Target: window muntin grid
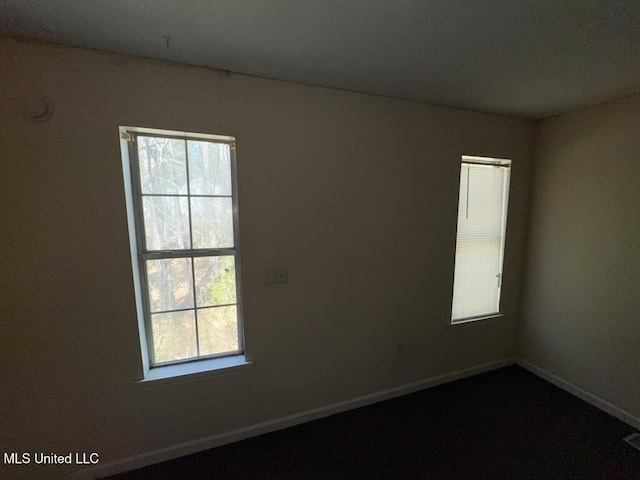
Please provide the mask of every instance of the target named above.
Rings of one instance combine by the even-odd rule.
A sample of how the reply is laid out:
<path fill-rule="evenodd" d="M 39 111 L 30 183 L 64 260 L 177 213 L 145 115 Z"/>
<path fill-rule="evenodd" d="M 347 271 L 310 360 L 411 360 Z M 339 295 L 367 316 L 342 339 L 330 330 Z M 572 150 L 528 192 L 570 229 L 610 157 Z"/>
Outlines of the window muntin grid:
<path fill-rule="evenodd" d="M 147 345 L 152 366 L 242 354 L 243 350 L 239 257 L 236 244 L 238 227 L 235 173 L 235 144 L 232 139 L 225 141 L 188 135 L 157 135 L 146 132 L 131 132 L 130 153 L 140 276 L 142 285 Z"/>

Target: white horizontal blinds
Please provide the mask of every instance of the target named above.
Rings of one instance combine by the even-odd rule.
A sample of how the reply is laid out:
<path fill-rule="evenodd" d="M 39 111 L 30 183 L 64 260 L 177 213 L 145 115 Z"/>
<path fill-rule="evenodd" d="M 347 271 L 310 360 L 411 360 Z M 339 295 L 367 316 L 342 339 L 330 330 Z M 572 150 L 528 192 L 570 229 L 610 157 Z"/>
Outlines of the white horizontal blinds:
<path fill-rule="evenodd" d="M 455 265 L 455 271 L 452 316 L 453 321 L 493 314 L 499 312 L 500 287 L 508 189 L 509 167 L 488 163 L 485 158 L 484 163 L 468 163 L 463 161 L 461 168 Z"/>

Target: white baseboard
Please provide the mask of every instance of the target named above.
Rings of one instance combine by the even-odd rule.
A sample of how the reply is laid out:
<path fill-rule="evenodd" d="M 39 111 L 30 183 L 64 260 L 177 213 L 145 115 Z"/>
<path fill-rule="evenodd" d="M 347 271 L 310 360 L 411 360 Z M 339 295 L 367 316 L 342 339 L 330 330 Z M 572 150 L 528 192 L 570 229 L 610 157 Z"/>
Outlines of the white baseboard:
<path fill-rule="evenodd" d="M 632 414 L 593 394 L 543 369 L 525 360 L 518 358 L 516 364 L 568 392 L 574 395 L 592 405 L 619 419 L 637 429 L 640 430 L 640 419 Z"/>
<path fill-rule="evenodd" d="M 220 434 L 210 436 L 110 462 L 76 472 L 73 478 L 77 480 L 91 480 L 120 473 L 191 454 L 296 425 L 411 393 L 456 380 L 504 367 L 515 363 L 514 359 L 510 358 L 484 364 L 381 391 L 355 398 L 268 421 Z"/>

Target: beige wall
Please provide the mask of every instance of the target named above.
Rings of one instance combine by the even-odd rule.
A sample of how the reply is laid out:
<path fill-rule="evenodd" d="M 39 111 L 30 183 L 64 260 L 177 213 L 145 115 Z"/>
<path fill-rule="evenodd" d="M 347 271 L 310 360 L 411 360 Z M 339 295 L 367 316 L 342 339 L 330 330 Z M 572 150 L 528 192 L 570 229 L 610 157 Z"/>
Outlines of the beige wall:
<path fill-rule="evenodd" d="M 535 365 L 639 418 L 640 412 L 640 96 L 636 95 L 544 121 L 540 124 L 536 139 L 536 164 L 534 181 L 526 282 L 525 313 L 519 332 L 519 355 Z"/>
<path fill-rule="evenodd" d="M 0 158 L 2 375 L 1 436 L 4 451 L 96 451 L 107 462 L 208 436 L 513 355 L 528 204 L 529 169 L 534 131 L 533 122 L 243 76 L 124 56 L 5 39 L 0 42 Z M 117 126 L 121 125 L 236 135 L 238 144 L 240 233 L 243 267 L 247 353 L 257 361 L 248 372 L 144 389 L 135 384 L 141 371 Z M 449 327 L 459 166 L 462 153 L 514 159 L 502 304 L 508 316 L 498 321 L 463 327 Z M 20 98 L 30 90 L 48 96 L 55 106 L 55 118 L 42 124 L 29 121 L 19 112 Z M 275 265 L 288 265 L 289 283 L 283 286 L 262 286 L 263 269 Z M 32 478 L 60 478 L 64 467 L 32 467 Z M 24 476 L 26 470 L 15 467 L 7 475 Z M 403 355 L 396 355 L 396 342 L 403 342 Z"/>

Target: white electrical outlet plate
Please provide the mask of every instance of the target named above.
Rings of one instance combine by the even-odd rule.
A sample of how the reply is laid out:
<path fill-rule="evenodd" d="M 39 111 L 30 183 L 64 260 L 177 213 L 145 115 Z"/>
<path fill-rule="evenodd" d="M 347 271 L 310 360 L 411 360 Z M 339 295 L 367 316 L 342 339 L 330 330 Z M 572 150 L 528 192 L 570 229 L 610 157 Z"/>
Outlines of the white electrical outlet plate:
<path fill-rule="evenodd" d="M 278 266 L 276 267 L 271 267 L 266 270 L 264 276 L 264 285 L 277 284 L 282 284 L 288 282 L 288 275 L 286 266 Z"/>

